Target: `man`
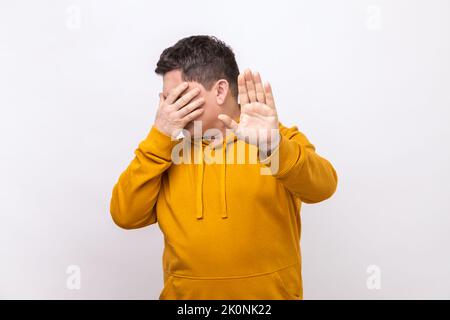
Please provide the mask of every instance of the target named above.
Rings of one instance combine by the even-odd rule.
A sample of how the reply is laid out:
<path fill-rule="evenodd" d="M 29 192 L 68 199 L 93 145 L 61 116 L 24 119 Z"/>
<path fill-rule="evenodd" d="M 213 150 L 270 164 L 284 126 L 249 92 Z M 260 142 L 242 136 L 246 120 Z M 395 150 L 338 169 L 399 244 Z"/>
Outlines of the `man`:
<path fill-rule="evenodd" d="M 315 148 L 296 127 L 287 128 L 279 123 L 271 87 L 268 83 L 263 85 L 259 73 L 248 70 L 240 74 L 233 52 L 226 44 L 214 37 L 206 36 L 192 36 L 181 40 L 163 51 L 155 72 L 163 77 L 163 88 L 155 121 L 146 139 L 141 142 L 136 150 L 134 159 L 120 177 L 113 191 L 110 210 L 115 223 L 125 229 L 141 228 L 157 222 L 164 235 L 165 245 L 163 257 L 164 286 L 159 299 L 303 299 L 301 271 L 300 236 L 301 229 L 300 212 L 301 203 L 316 203 L 328 198 L 336 191 L 337 175 L 331 164 L 315 152 Z"/>

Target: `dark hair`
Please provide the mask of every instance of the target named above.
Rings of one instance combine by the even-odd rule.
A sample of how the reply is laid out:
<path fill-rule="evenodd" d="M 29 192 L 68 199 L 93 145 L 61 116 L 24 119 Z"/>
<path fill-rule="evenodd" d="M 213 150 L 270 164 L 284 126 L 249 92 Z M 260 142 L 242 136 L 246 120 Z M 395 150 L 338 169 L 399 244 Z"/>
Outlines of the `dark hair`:
<path fill-rule="evenodd" d="M 183 81 L 195 81 L 200 83 L 209 91 L 216 80 L 224 78 L 229 82 L 231 93 L 237 99 L 238 94 L 237 81 L 239 70 L 232 49 L 222 41 L 213 36 L 199 35 L 184 38 L 180 40 L 174 45 L 165 49 L 162 53 L 155 69 L 156 74 L 163 75 L 168 72 L 177 69 L 181 69 Z"/>

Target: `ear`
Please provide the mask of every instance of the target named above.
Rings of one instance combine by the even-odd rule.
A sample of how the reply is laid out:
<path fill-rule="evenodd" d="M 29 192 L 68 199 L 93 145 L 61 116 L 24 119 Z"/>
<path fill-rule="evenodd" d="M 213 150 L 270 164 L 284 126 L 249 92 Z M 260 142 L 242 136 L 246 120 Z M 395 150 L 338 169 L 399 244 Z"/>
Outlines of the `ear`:
<path fill-rule="evenodd" d="M 225 103 L 229 90 L 229 85 L 228 81 L 224 79 L 221 79 L 216 82 L 215 88 L 216 100 L 218 105 L 222 105 Z"/>

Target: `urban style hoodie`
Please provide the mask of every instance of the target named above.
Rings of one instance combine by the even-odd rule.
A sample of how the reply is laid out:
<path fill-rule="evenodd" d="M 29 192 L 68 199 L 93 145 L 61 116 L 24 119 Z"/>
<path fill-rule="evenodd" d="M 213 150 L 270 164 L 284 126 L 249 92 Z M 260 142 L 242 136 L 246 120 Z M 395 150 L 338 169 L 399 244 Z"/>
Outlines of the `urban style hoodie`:
<path fill-rule="evenodd" d="M 157 223 L 164 236 L 163 268 L 164 286 L 158 299 L 303 299 L 300 240 L 301 232 L 300 208 L 302 203 L 316 203 L 327 199 L 335 192 L 337 185 L 337 175 L 331 163 L 317 154 L 315 148 L 296 126 L 288 128 L 279 123 L 281 140 L 274 151 L 264 160 L 251 161 L 253 155 L 258 153 L 256 147 L 236 138 L 234 134 L 227 135 L 222 144 L 207 153 L 208 140 L 174 140 L 154 127 L 135 151 L 135 156 L 114 187 L 110 205 L 110 211 L 115 224 L 126 229 L 136 229 Z"/>

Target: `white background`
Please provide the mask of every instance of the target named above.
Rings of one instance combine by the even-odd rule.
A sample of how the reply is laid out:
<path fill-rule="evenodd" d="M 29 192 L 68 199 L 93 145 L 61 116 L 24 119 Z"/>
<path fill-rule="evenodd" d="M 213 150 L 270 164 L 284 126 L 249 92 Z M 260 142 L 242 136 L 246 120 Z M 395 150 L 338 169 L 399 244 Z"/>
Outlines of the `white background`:
<path fill-rule="evenodd" d="M 298 125 L 321 153 L 334 164 L 339 176 L 338 190 L 332 199 L 317 205 L 304 205 L 302 212 L 302 238 L 304 299 L 335 299 L 450 298 L 450 204 L 449 126 L 450 112 L 450 1 L 446 0 L 249 1 L 15 1 L 0 0 L 0 298 L 117 299 L 156 299 L 162 287 L 162 235 L 157 225 L 135 231 L 121 230 L 113 224 L 109 212 L 111 190 L 119 175 L 132 159 L 134 150 L 151 128 L 162 82 L 153 72 L 161 51 L 183 37 L 196 34 L 215 35 L 233 47 L 241 70 L 248 67 L 258 70 L 273 86 L 281 121 L 287 125 Z M 80 266 L 81 289 L 68 290 L 66 272 L 69 265 Z M 368 267 L 373 265 L 381 271 L 381 289 L 371 290 L 367 285 Z"/>

